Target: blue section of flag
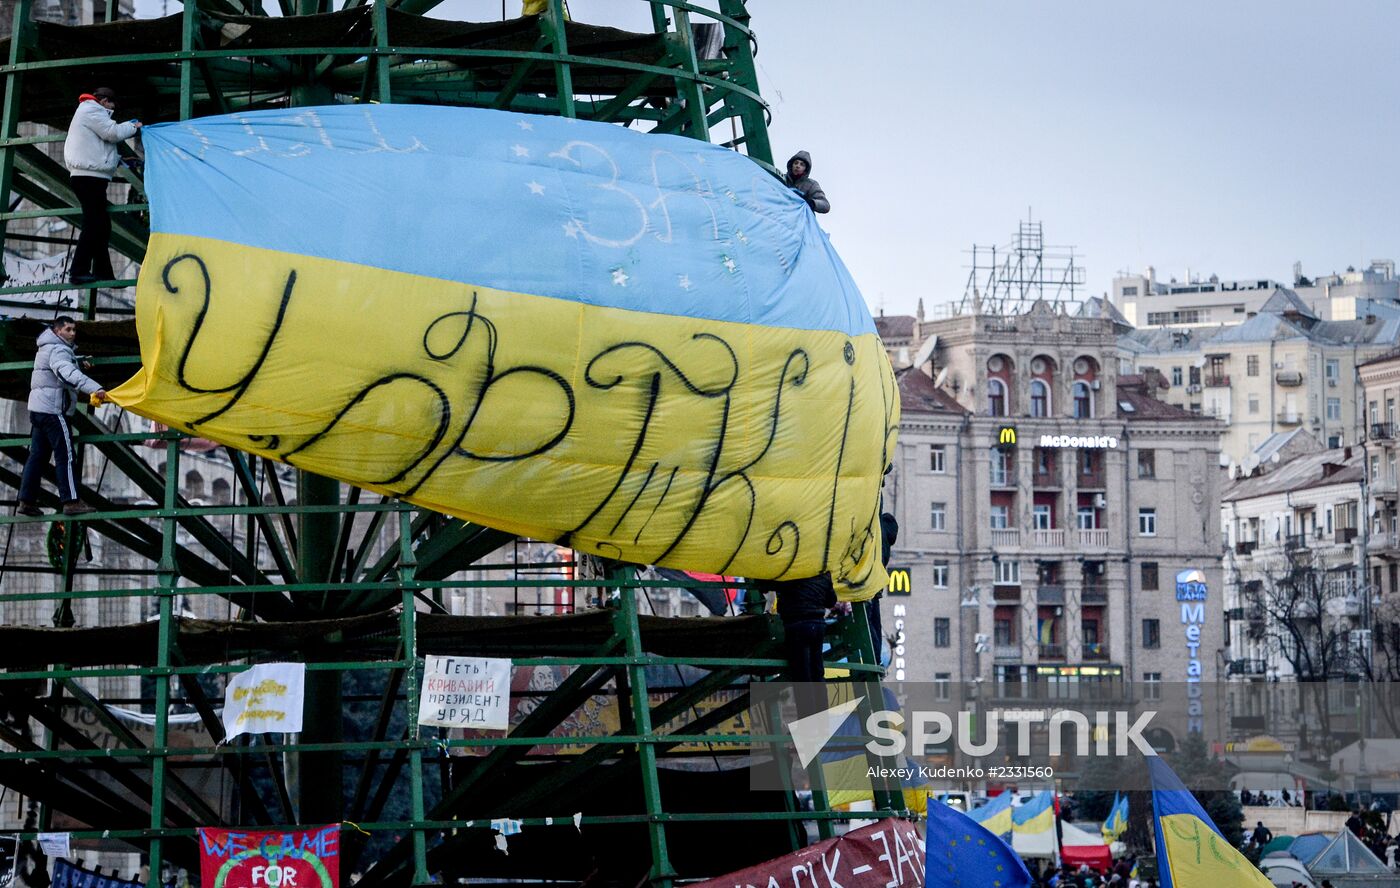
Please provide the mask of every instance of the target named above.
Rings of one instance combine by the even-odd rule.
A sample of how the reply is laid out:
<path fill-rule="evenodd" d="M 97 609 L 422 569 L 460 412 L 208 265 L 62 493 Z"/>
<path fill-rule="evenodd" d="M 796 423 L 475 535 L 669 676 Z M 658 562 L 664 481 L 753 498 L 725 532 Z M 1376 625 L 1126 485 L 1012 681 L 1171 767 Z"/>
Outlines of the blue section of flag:
<path fill-rule="evenodd" d="M 925 855 L 925 888 L 1020 888 L 1032 885 L 1031 877 L 1023 862 L 1007 844 L 970 817 L 959 812 L 948 805 L 935 802 L 928 804 Z"/>
<path fill-rule="evenodd" d="M 402 105 L 340 105 L 240 113 L 149 126 L 143 130 L 153 231 L 196 236 L 586 304 L 698 318 L 857 335 L 874 332 L 873 320 L 851 277 L 803 200 L 752 160 L 732 150 L 677 136 L 643 134 L 616 125 L 490 110 Z"/>
<path fill-rule="evenodd" d="M 1163 759 L 1154 756 L 1146 758 L 1151 782 L 1154 818 L 1154 839 L 1156 858 L 1159 862 L 1158 877 L 1160 888 L 1176 888 L 1169 867 L 1160 863 L 1169 860 L 1163 828 L 1162 818 L 1178 814 L 1184 814 L 1194 816 L 1223 839 L 1222 835 L 1212 819 Z M 1195 886 L 1182 885 L 1178 888 L 1195 888 Z"/>

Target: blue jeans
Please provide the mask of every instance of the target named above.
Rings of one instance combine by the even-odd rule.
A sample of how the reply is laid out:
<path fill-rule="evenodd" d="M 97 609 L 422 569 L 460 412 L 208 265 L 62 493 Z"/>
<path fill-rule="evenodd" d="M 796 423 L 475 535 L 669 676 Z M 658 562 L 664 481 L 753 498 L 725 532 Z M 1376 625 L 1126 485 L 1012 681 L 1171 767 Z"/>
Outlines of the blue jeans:
<path fill-rule="evenodd" d="M 56 480 L 60 501 L 64 503 L 73 502 L 78 499 L 71 431 L 65 415 L 30 412 L 32 430 L 31 446 L 22 477 L 19 493 L 19 501 L 35 504 L 40 490 L 41 476 L 48 468 L 51 456 L 56 459 Z"/>

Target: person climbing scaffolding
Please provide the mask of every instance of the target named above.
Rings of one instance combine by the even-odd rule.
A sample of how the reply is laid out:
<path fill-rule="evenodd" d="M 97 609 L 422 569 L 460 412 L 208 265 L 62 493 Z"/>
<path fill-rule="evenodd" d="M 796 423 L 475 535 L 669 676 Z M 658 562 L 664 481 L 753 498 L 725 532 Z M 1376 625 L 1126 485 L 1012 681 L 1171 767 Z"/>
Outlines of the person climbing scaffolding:
<path fill-rule="evenodd" d="M 104 401 L 107 397 L 102 385 L 84 374 L 78 365 L 73 345 L 77 335 L 76 322 L 71 318 L 59 315 L 38 337 L 28 405 L 32 429 L 32 439 L 19 490 L 17 513 L 28 516 L 38 516 L 43 514 L 37 503 L 42 474 L 48 467 L 52 456 L 56 461 L 56 481 L 63 513 L 68 515 L 85 514 L 95 510 L 78 500 L 72 437 L 67 419 L 76 405 L 75 391 Z"/>
<path fill-rule="evenodd" d="M 137 120 L 118 123 L 111 119 L 116 105 L 116 93 L 104 86 L 79 97 L 79 104 L 70 124 L 64 146 L 64 161 L 70 173 L 70 185 L 82 209 L 81 227 L 70 270 L 70 282 L 77 284 L 113 279 L 114 275 L 108 250 L 111 227 L 106 196 L 108 186 L 120 163 L 118 144 L 136 135 L 143 125 Z"/>

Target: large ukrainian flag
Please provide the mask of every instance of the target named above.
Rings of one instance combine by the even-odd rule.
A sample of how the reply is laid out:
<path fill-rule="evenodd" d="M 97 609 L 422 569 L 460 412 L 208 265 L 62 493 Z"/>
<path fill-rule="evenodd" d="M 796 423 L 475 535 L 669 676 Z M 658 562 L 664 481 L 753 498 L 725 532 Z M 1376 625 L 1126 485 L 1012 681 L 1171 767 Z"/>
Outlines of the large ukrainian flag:
<path fill-rule="evenodd" d="M 1053 790 L 1043 790 L 1035 794 L 1030 801 L 1012 810 L 1013 828 L 1014 832 L 1028 834 L 1039 834 L 1054 829 L 1055 824 L 1054 795 Z"/>
<path fill-rule="evenodd" d="M 112 396 L 135 413 L 249 451 L 482 524 L 628 561 L 763 578 L 832 574 L 842 598 L 864 598 L 883 587 L 877 503 L 882 472 L 891 459 L 898 409 L 893 376 L 868 310 L 850 276 L 802 200 L 752 161 L 732 151 L 689 139 L 637 133 L 618 126 L 486 110 L 380 105 L 259 111 L 150 126 L 144 132 L 153 233 L 138 285 L 137 314 L 143 369 Z"/>
<path fill-rule="evenodd" d="M 1225 839 L 1191 793 L 1160 757 L 1149 757 L 1148 765 L 1152 783 L 1155 841 L 1159 882 L 1162 888 L 1273 888 L 1271 881 Z"/>

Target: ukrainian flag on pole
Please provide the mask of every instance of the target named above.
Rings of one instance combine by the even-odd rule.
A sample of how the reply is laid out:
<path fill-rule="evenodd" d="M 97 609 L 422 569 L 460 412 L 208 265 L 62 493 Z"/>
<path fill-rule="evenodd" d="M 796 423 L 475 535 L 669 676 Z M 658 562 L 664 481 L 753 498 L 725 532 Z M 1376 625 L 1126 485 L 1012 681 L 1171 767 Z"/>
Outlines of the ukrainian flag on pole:
<path fill-rule="evenodd" d="M 1023 862 L 1008 845 L 978 822 L 943 803 L 932 802 L 927 805 L 925 861 L 925 888 L 1030 888 L 1032 880 Z"/>
<path fill-rule="evenodd" d="M 1106 841 L 1110 843 L 1116 840 L 1126 831 L 1128 823 L 1128 797 L 1115 793 L 1114 802 L 1101 830 Z"/>
<path fill-rule="evenodd" d="M 1038 834 L 1054 829 L 1054 793 L 1049 789 L 1035 794 L 1030 801 L 1012 810 L 1013 828 L 1014 832 L 1030 834 Z"/>
<path fill-rule="evenodd" d="M 1148 763 L 1152 786 L 1156 857 L 1161 888 L 1197 888 L 1204 885 L 1213 888 L 1274 888 L 1270 880 L 1225 839 L 1191 793 L 1160 757 L 1150 757 Z"/>
<path fill-rule="evenodd" d="M 1010 792 L 1004 792 L 989 801 L 987 805 L 969 811 L 966 815 L 994 835 L 1000 836 L 1012 834 L 1014 827 Z"/>

